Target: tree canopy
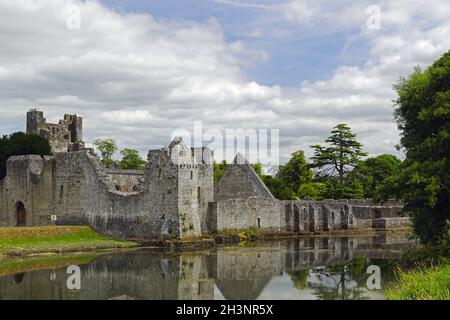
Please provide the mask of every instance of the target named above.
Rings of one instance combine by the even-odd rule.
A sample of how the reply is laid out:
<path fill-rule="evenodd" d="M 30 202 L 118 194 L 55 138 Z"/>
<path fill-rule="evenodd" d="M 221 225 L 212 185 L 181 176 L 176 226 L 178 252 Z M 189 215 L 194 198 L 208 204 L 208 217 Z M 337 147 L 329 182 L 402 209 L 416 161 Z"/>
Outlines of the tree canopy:
<path fill-rule="evenodd" d="M 51 148 L 48 140 L 37 135 L 27 134 L 22 132 L 18 132 L 12 134 L 8 136 L 6 135 L 0 138 L 0 180 L 4 178 L 6 174 L 6 163 L 8 158 L 15 155 L 26 155 L 30 154 L 39 155 L 51 155 Z"/>
<path fill-rule="evenodd" d="M 141 158 L 141 157 L 138 151 L 134 149 L 126 148 L 120 151 L 122 158 L 119 164 L 120 164 L 121 169 L 128 170 L 142 170 L 144 169 L 147 162 Z"/>
<path fill-rule="evenodd" d="M 388 179 L 388 183 L 384 191 L 383 197 L 386 198 L 386 193 L 393 193 L 406 202 L 405 209 L 413 214 L 413 221 L 416 232 L 424 243 L 438 243 L 444 241 L 449 232 L 450 208 L 450 50 L 425 70 L 417 68 L 408 78 L 401 78 L 394 87 L 397 93 L 396 106 L 394 114 L 400 133 L 401 138 L 399 147 L 405 152 L 406 158 L 398 175 Z"/>
<path fill-rule="evenodd" d="M 110 138 L 105 138 L 107 139 L 98 139 L 94 141 L 94 145 L 97 150 L 101 153 L 101 159 L 104 165 L 109 166 L 110 166 L 114 163 L 113 156 L 114 154 L 118 149 L 116 141 Z"/>
<path fill-rule="evenodd" d="M 280 167 L 277 176 L 293 193 L 297 193 L 301 185 L 311 182 L 313 176 L 313 172 L 305 158 L 304 152 L 301 149 L 291 154 L 291 159 L 284 165 Z"/>
<path fill-rule="evenodd" d="M 341 186 L 344 182 L 345 175 L 359 163 L 362 157 L 367 156 L 367 153 L 362 151 L 362 144 L 356 140 L 356 134 L 353 133 L 348 125 L 344 124 L 338 124 L 332 129 L 331 134 L 325 141 L 327 145 L 315 145 L 311 146 L 314 150 L 314 154 L 312 158 L 312 167 L 318 169 L 318 175 L 322 177 L 338 177 Z"/>
<path fill-rule="evenodd" d="M 402 161 L 395 156 L 390 154 L 385 154 L 369 158 L 359 163 L 350 174 L 350 180 L 359 180 L 363 188 L 364 198 L 375 198 L 382 187 L 383 188 L 387 179 L 398 174 L 402 165 Z"/>

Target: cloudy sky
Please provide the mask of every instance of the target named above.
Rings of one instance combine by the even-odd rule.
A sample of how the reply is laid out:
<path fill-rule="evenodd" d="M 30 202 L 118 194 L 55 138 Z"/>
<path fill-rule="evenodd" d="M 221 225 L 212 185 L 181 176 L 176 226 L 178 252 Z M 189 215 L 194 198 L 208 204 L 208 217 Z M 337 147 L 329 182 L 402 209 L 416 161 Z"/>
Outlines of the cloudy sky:
<path fill-rule="evenodd" d="M 205 129 L 267 128 L 280 130 L 280 156 L 283 163 L 294 150 L 303 149 L 310 155 L 310 144 L 321 143 L 335 124 L 345 121 L 352 127 L 371 155 L 394 153 L 398 135 L 392 116 L 394 94 L 392 87 L 399 77 L 409 75 L 415 66 L 426 66 L 450 48 L 450 0 L 335 1 L 307 0 L 130 0 L 78 1 L 48 0 L 1 0 L 0 5 L 0 133 L 5 134 L 25 129 L 25 112 L 33 106 L 45 111 L 48 121 L 56 121 L 65 113 L 77 113 L 85 118 L 85 141 L 90 142 L 99 137 L 113 137 L 123 146 L 138 148 L 143 153 L 149 149 L 167 144 L 173 131 L 180 128 L 192 129 L 194 121 L 202 121 Z M 372 10 L 374 5 L 381 9 L 379 29 Z M 74 19 L 74 8 L 80 8 L 80 29 Z"/>

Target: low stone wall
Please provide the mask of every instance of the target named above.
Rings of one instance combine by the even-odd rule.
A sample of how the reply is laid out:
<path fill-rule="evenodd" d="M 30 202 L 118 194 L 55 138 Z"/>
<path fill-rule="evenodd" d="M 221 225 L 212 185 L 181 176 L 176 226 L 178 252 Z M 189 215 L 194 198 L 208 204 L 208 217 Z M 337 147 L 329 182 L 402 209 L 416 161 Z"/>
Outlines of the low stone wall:
<path fill-rule="evenodd" d="M 394 218 L 386 218 L 376 219 L 372 220 L 372 227 L 376 229 L 394 229 L 411 228 L 412 226 L 412 222 L 410 218 L 406 217 L 398 217 Z"/>
<path fill-rule="evenodd" d="M 328 200 L 318 201 L 308 200 L 282 201 L 285 207 L 284 214 L 286 230 L 294 232 L 325 232 L 338 230 L 361 229 L 373 229 L 374 219 L 382 219 L 383 223 L 379 222 L 376 229 L 384 229 L 403 228 L 411 223 L 409 217 L 401 218 L 403 207 L 400 202 L 390 201 L 388 205 L 369 205 L 374 202 L 369 199 L 367 200 Z"/>
<path fill-rule="evenodd" d="M 386 206 L 374 205 L 370 206 L 366 205 L 362 206 L 363 205 L 352 205 L 352 212 L 355 217 L 359 219 L 372 219 L 387 218 L 398 217 L 402 214 L 403 206 L 399 205 L 393 206 Z"/>
<path fill-rule="evenodd" d="M 212 231 L 234 230 L 259 229 L 269 231 L 275 231 L 280 232 L 285 230 L 285 221 L 282 213 L 284 212 L 284 207 L 280 201 L 274 199 L 260 198 L 249 198 L 245 199 L 233 199 L 217 201 L 211 208 L 216 213 L 210 213 L 211 218 L 210 221 L 215 221 L 215 227 Z M 214 223 L 210 223 L 212 226 Z"/>

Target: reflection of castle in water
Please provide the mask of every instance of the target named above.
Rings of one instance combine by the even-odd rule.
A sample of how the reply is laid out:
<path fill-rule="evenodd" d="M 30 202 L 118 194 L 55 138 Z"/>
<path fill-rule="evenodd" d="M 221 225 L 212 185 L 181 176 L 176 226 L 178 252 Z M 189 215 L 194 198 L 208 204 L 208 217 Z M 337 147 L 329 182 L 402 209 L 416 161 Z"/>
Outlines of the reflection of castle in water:
<path fill-rule="evenodd" d="M 332 278 L 324 276 L 317 267 L 350 261 L 356 257 L 364 257 L 378 259 L 398 258 L 404 250 L 411 245 L 406 235 L 387 234 L 377 236 L 355 237 L 328 237 L 306 238 L 266 243 L 255 247 L 225 247 L 211 251 L 170 255 L 145 251 L 128 252 L 98 257 L 88 264 L 81 265 L 81 290 L 68 290 L 66 284 L 67 276 L 65 268 L 53 270 L 42 270 L 0 277 L 0 299 L 189 299 L 214 299 L 215 285 L 225 299 L 257 299 L 274 276 L 305 270 L 309 272 L 308 287 L 323 287 Z M 347 284 L 351 284 L 352 279 L 346 279 Z"/>

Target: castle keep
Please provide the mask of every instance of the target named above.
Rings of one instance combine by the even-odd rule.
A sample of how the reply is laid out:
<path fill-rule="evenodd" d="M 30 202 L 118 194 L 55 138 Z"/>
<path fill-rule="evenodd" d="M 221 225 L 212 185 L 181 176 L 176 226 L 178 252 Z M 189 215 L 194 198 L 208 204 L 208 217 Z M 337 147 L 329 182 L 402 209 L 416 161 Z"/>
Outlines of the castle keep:
<path fill-rule="evenodd" d="M 67 115 L 57 124 L 47 123 L 41 111 L 31 110 L 27 113 L 27 133 L 37 134 L 49 140 L 54 155 L 41 157 L 36 155 L 14 156 L 7 161 L 7 175 L 0 183 L 0 226 L 35 226 L 56 224 L 61 225 L 88 225 L 105 234 L 123 238 L 152 238 L 172 236 L 181 238 L 230 229 L 237 230 L 256 228 L 269 231 L 298 233 L 323 232 L 346 229 L 383 229 L 409 227 L 409 218 L 399 217 L 403 205 L 393 202 L 380 206 L 368 200 L 282 201 L 275 199 L 245 158 L 238 155 L 216 187 L 213 181 L 213 152 L 206 147 L 192 148 L 187 146 L 181 138 L 174 138 L 167 147 L 148 151 L 147 166 L 143 172 L 105 168 L 92 149 L 87 149 L 82 139 L 82 118 L 75 115 Z"/>

